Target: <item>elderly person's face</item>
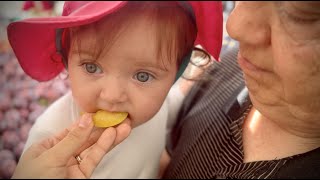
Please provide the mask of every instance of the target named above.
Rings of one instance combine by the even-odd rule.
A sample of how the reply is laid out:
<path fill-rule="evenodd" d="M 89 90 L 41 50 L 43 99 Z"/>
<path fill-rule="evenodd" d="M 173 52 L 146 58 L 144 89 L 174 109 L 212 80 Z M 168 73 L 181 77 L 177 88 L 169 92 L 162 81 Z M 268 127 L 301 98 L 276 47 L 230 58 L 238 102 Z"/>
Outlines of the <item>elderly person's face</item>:
<path fill-rule="evenodd" d="M 269 118 L 281 121 L 290 119 L 290 123 L 286 122 L 286 124 L 301 124 L 301 120 L 314 124 L 314 130 L 319 132 L 320 122 L 320 2 L 237 2 L 235 9 L 228 18 L 227 27 L 228 32 L 231 37 L 239 41 L 240 47 L 238 62 L 243 71 L 246 84 L 249 90 L 251 99 L 256 109 Z"/>

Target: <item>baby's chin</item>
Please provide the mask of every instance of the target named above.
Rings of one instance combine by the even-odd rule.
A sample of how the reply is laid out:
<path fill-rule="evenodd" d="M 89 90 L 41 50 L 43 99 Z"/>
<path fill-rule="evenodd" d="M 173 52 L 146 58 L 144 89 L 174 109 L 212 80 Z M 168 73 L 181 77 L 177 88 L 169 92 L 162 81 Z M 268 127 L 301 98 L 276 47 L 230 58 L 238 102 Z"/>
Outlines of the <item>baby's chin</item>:
<path fill-rule="evenodd" d="M 127 118 L 130 121 L 132 129 L 142 125 L 146 123 L 148 123 L 148 121 L 150 121 L 153 117 L 154 116 L 149 117 L 143 116 L 145 117 L 137 116 L 133 115 L 135 114 L 129 114 Z"/>

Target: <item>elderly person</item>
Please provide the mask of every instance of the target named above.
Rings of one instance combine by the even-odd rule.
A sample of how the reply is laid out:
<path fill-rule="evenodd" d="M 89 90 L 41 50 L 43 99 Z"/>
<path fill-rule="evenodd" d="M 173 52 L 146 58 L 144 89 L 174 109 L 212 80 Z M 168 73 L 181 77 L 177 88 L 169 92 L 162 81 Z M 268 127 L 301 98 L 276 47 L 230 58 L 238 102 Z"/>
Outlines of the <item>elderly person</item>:
<path fill-rule="evenodd" d="M 208 70 L 208 74 L 204 80 L 197 83 L 190 91 L 178 115 L 177 121 L 168 140 L 167 147 L 168 154 L 161 163 L 169 163 L 163 176 L 165 178 L 320 178 L 320 172 L 320 47 L 320 2 L 275 2 L 238 2 L 229 17 L 227 23 L 227 30 L 230 36 L 239 42 L 239 51 L 234 50 L 222 56 L 220 63 L 214 63 Z"/>

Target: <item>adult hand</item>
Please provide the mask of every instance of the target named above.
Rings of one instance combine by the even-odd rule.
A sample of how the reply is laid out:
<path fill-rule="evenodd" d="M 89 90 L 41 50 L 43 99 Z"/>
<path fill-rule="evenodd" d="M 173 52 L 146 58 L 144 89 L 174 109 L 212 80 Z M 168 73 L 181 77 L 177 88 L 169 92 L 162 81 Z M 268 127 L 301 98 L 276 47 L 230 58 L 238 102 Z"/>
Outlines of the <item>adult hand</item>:
<path fill-rule="evenodd" d="M 106 129 L 98 128 L 94 129 L 94 127 L 91 114 L 85 114 L 77 121 L 68 129 L 67 129 L 53 137 L 45 139 L 39 143 L 34 144 L 28 149 L 25 152 L 21 157 L 13 175 L 12 178 L 90 178 L 94 170 L 107 152 L 126 138 L 127 138 L 131 131 L 130 122 L 126 120 L 116 127 L 111 127 Z M 79 155 L 81 159 L 79 163 L 76 157 Z"/>

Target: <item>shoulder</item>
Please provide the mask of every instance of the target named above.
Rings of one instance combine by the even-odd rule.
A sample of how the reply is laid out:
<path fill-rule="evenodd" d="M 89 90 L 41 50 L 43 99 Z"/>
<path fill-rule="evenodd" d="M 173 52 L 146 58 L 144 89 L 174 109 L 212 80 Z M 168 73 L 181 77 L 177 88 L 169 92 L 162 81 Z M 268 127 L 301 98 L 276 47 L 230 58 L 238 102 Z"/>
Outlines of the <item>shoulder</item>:
<path fill-rule="evenodd" d="M 41 114 L 37 120 L 36 119 L 35 125 L 42 127 L 47 127 L 45 128 L 51 131 L 56 131 L 62 128 L 63 127 L 67 127 L 74 121 L 73 116 L 73 108 L 74 104 L 71 92 L 68 92 L 68 93 L 58 99 L 54 102 L 46 109 L 42 115 Z"/>
<path fill-rule="evenodd" d="M 320 177 L 320 147 L 316 149 L 308 152 L 290 157 L 284 164 L 285 165 L 281 166 L 272 178 L 279 179 L 286 178 L 305 179 L 305 178 L 309 179 L 318 178 Z"/>
<path fill-rule="evenodd" d="M 237 63 L 238 47 L 230 49 L 221 55 L 221 62 L 214 62 L 208 69 L 205 75 L 205 77 L 194 85 L 188 94 L 184 99 L 176 120 L 168 140 L 168 147 L 174 146 L 182 135 L 188 143 L 192 143 L 193 135 L 198 133 L 197 130 L 202 129 L 208 129 L 212 128 L 212 124 L 224 124 L 226 127 L 228 122 L 228 114 L 230 110 L 230 105 L 237 104 L 239 94 L 244 89 L 245 85 L 243 78 L 242 72 Z"/>
<path fill-rule="evenodd" d="M 68 93 L 58 99 L 49 106 L 36 120 L 29 132 L 27 140 L 24 149 L 24 151 L 31 145 L 36 142 L 53 135 L 70 126 L 74 120 L 73 118 L 72 120 L 73 115 L 72 114 L 72 110 L 74 105 L 72 97 L 71 92 L 68 92 Z"/>
<path fill-rule="evenodd" d="M 70 126 L 74 119 L 72 119 L 72 112 L 73 102 L 71 93 L 68 93 L 58 99 L 49 106 L 36 120 L 29 132 L 28 138 L 27 140 L 27 144 L 29 144 L 56 133 Z"/>

